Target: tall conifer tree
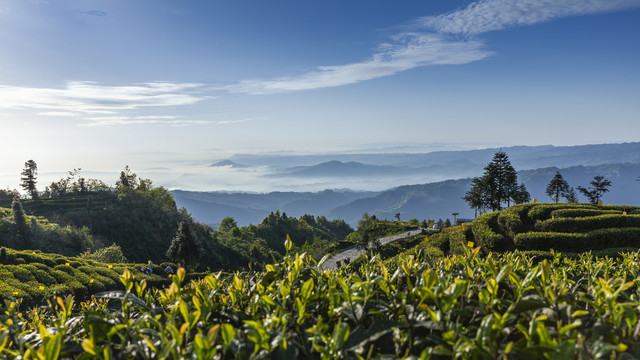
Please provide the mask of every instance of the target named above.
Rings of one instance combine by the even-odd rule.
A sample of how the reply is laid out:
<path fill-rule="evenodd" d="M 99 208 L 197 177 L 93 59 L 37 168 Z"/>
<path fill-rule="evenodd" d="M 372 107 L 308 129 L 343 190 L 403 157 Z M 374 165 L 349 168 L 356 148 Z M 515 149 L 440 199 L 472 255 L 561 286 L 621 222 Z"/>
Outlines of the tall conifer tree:
<path fill-rule="evenodd" d="M 36 182 L 37 174 L 37 165 L 34 160 L 28 160 L 25 164 L 25 168 L 21 173 L 22 177 L 21 178 L 21 185 L 24 190 L 34 199 L 38 197 L 38 192 L 36 187 L 37 181 Z"/>

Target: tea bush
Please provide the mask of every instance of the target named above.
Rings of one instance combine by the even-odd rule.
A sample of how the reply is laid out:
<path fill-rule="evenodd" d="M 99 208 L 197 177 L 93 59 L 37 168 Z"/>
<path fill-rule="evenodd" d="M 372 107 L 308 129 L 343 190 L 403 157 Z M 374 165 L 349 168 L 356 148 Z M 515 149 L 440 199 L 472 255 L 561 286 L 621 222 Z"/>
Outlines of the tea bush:
<path fill-rule="evenodd" d="M 497 222 L 500 212 L 494 212 L 492 213 L 488 213 L 477 217 L 473 223 L 473 234 L 476 244 L 482 248 L 484 252 L 493 251 L 504 251 L 512 247 L 510 239 L 505 236 L 494 231 L 497 227 Z"/>

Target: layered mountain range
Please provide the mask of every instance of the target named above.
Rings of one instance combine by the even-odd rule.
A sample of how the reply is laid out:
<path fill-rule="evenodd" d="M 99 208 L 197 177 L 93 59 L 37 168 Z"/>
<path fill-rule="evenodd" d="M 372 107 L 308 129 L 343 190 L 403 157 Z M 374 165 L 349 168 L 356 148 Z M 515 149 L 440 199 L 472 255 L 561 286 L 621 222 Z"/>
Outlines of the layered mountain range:
<path fill-rule="evenodd" d="M 365 212 L 383 218 L 391 219 L 399 212 L 402 219 L 432 219 L 449 218 L 455 211 L 465 218 L 473 217 L 474 212 L 462 199 L 469 187 L 472 177 L 479 176 L 496 151 L 503 150 L 508 154 L 512 164 L 518 171 L 518 182 L 523 182 L 533 197 L 542 202 L 551 201 L 544 193 L 547 184 L 558 170 L 571 185 L 587 187 L 594 176 L 603 175 L 612 182 L 611 191 L 604 196 L 604 203 L 638 205 L 640 198 L 640 184 L 636 181 L 640 175 L 640 142 L 631 143 L 572 146 L 520 146 L 497 149 L 419 153 L 296 155 L 236 155 L 228 159 L 219 161 L 211 166 L 229 166 L 239 168 L 268 167 L 272 170 L 263 176 L 273 179 L 331 179 L 333 184 L 339 184 L 342 178 L 349 184 L 359 181 L 364 183 L 380 178 L 391 178 L 400 183 L 406 178 L 406 184 L 381 191 L 355 191 L 343 188 L 316 192 L 273 192 L 265 193 L 172 191 L 178 206 L 183 206 L 199 221 L 216 226 L 224 217 L 231 216 L 241 225 L 260 222 L 270 212 L 278 210 L 292 216 L 310 214 L 343 219 L 354 226 Z"/>

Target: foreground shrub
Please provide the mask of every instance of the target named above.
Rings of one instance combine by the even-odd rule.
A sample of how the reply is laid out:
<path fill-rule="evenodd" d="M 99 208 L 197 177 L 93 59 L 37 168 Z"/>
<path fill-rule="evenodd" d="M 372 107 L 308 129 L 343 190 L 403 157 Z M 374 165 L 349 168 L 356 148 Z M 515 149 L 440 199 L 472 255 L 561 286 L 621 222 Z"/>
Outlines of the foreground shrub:
<path fill-rule="evenodd" d="M 48 358 L 183 358 L 222 359 L 295 358 L 318 359 L 399 358 L 537 359 L 542 358 L 635 358 L 640 356 L 640 342 L 634 330 L 640 327 L 640 304 L 638 283 L 634 281 L 640 274 L 640 253 L 626 254 L 618 258 L 595 259 L 587 254 L 575 260 L 563 258 L 557 254 L 536 264 L 532 257 L 517 253 L 479 257 L 477 248 L 454 257 L 432 258 L 420 252 L 385 263 L 378 258 L 366 259 L 359 268 L 325 271 L 307 256 L 290 256 L 280 263 L 266 266 L 265 272 L 238 272 L 229 277 L 214 274 L 185 285 L 185 272 L 178 272 L 169 288 L 154 292 L 125 272 L 122 278 L 126 291 L 99 294 L 100 299 L 76 306 L 72 298 L 53 298 L 49 307 L 32 312 L 21 312 L 18 302 L 11 304 L 0 316 L 0 333 L 4 342 L 0 356 L 28 358 L 37 352 Z M 102 301 L 112 299 L 108 306 Z"/>

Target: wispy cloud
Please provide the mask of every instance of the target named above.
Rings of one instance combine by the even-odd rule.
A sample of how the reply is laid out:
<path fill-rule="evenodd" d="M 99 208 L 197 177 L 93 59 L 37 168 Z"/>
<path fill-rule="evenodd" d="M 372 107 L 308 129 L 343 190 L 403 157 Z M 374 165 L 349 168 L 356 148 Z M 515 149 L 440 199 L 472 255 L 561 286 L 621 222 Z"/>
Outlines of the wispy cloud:
<path fill-rule="evenodd" d="M 272 80 L 247 80 L 221 88 L 232 93 L 264 94 L 290 91 L 307 90 L 346 85 L 390 75 L 422 66 L 464 64 L 484 59 L 493 54 L 476 35 L 515 26 L 531 25 L 565 17 L 605 12 L 640 6 L 640 0 L 482 0 L 473 3 L 463 9 L 446 14 L 420 18 L 413 22 L 412 31 L 398 34 L 392 37 L 389 43 L 381 44 L 370 58 L 361 62 L 343 65 L 322 66 L 301 75 L 277 78 Z"/>
<path fill-rule="evenodd" d="M 80 124 L 80 126 L 90 127 L 107 126 L 132 125 L 165 125 L 177 127 L 180 126 L 201 125 L 210 124 L 210 121 L 200 120 L 182 120 L 175 116 L 169 116 L 159 115 L 157 116 L 149 115 L 143 116 L 119 116 L 97 117 L 84 118 L 87 122 Z"/>
<path fill-rule="evenodd" d="M 68 82 L 64 88 L 36 88 L 0 85 L 0 108 L 9 109 L 28 109 L 43 110 L 38 114 L 48 116 L 66 116 L 94 114 L 111 114 L 123 110 L 130 110 L 147 107 L 161 107 L 191 105 L 208 97 L 197 94 L 203 84 L 156 82 L 125 86 L 105 86 L 90 82 Z"/>

